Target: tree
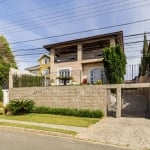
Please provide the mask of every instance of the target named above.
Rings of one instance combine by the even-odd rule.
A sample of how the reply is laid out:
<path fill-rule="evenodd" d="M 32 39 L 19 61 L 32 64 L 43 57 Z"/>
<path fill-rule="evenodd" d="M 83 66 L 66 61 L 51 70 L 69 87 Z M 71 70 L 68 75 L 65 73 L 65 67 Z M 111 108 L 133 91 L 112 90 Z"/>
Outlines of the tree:
<path fill-rule="evenodd" d="M 106 76 L 109 81 L 109 83 L 116 84 L 118 84 L 123 83 L 124 79 L 124 77 L 126 70 L 125 72 L 126 61 L 126 57 L 122 49 L 118 44 L 116 47 L 107 47 L 103 50 L 104 60 L 103 59 L 105 71 Z"/>
<path fill-rule="evenodd" d="M 144 39 L 143 48 L 141 60 L 141 64 L 139 70 L 139 75 L 143 75 L 141 76 L 145 75 L 147 68 L 147 63 L 149 60 L 149 56 L 148 58 L 149 52 L 148 41 L 146 35 L 146 33 L 144 33 Z"/>
<path fill-rule="evenodd" d="M 4 36 L 0 36 L 0 86 L 2 87 L 8 85 L 9 79 L 8 81 L 9 77 L 9 71 L 10 67 L 15 68 L 17 68 L 16 63 L 14 59 L 14 57 L 7 41 Z"/>

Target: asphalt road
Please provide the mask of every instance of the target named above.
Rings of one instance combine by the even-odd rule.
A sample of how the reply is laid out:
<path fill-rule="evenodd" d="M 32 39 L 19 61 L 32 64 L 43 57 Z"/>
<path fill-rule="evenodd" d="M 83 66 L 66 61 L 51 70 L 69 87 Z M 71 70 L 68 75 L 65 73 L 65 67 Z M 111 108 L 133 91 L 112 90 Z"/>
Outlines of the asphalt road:
<path fill-rule="evenodd" d="M 125 150 L 124 148 L 120 148 L 111 146 L 107 146 L 103 145 L 89 143 L 76 140 L 69 139 L 65 138 L 61 138 L 52 136 L 41 135 L 30 133 L 18 131 L 15 131 L 3 129 L 0 128 L 0 150 Z"/>

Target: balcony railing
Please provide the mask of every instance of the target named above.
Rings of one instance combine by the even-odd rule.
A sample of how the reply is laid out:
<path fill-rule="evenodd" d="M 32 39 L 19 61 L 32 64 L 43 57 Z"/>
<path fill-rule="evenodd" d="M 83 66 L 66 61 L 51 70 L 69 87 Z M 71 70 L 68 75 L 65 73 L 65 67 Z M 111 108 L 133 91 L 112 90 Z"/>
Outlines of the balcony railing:
<path fill-rule="evenodd" d="M 83 60 L 90 59 L 102 58 L 103 56 L 103 51 L 101 50 L 87 50 L 89 51 L 84 50 L 82 54 L 82 58 Z"/>

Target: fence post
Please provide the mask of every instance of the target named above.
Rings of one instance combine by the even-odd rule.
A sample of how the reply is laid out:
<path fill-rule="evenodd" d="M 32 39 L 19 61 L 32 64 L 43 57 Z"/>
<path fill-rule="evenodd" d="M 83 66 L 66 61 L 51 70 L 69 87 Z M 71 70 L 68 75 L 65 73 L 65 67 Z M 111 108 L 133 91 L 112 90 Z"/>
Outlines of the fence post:
<path fill-rule="evenodd" d="M 12 78 L 13 74 L 13 70 L 14 69 L 10 68 L 9 73 L 9 88 L 13 88 L 13 76 Z"/>
<path fill-rule="evenodd" d="M 2 90 L 3 92 L 3 105 L 6 106 L 9 102 L 9 90 L 7 89 Z"/>
<path fill-rule="evenodd" d="M 117 86 L 117 100 L 116 101 L 117 105 L 116 114 L 116 118 L 122 117 L 121 116 L 121 86 Z"/>

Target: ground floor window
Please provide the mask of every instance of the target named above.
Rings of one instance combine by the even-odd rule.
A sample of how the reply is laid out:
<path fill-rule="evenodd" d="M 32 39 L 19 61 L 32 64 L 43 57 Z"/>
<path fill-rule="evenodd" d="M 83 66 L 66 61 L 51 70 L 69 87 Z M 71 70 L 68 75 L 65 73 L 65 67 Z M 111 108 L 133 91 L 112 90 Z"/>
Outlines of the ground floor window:
<path fill-rule="evenodd" d="M 58 77 L 59 81 L 59 85 L 65 85 L 70 83 L 70 80 L 69 79 L 71 75 L 71 73 L 70 69 L 60 69 L 58 72 L 59 76 Z"/>

